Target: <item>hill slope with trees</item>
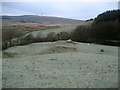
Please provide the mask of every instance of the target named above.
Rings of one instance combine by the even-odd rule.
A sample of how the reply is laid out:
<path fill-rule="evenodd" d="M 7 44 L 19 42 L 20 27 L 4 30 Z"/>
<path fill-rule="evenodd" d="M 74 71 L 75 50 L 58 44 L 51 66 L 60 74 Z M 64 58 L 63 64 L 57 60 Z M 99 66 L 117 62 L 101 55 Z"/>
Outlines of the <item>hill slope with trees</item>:
<path fill-rule="evenodd" d="M 89 25 L 82 25 L 81 27 L 81 25 L 77 27 L 75 31 L 73 33 L 73 40 L 81 42 L 90 42 L 103 44 L 112 45 L 120 45 L 120 10 L 110 10 L 112 11 L 107 11 L 100 14 L 93 20 L 92 24 L 88 26 Z"/>

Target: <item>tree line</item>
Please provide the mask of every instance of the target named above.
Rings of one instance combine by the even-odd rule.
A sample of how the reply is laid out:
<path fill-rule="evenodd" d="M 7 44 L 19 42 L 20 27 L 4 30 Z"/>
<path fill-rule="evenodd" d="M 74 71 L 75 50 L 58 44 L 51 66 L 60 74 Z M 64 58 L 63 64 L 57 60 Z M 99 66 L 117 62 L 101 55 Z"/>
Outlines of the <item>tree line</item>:
<path fill-rule="evenodd" d="M 120 44 L 120 10 L 110 10 L 112 11 L 107 11 L 100 14 L 94 19 L 93 20 L 92 24 L 89 26 L 85 25 L 81 25 L 77 27 L 75 31 L 74 31 L 72 35 L 73 35 L 72 39 L 76 41 L 83 42 L 88 42 L 97 43 L 111 45 L 115 45 L 119 46 Z"/>

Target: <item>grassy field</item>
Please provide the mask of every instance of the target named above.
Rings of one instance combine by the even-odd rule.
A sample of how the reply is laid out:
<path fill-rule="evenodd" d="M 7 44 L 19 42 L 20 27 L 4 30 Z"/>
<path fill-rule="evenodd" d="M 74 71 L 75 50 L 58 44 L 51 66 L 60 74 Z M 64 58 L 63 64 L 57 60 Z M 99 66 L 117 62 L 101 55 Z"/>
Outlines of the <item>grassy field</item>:
<path fill-rule="evenodd" d="M 117 88 L 118 86 L 118 47 L 113 46 L 101 45 L 90 43 L 80 43 L 72 41 L 73 42 L 69 42 L 66 40 L 58 40 L 60 41 L 52 42 L 41 42 L 31 43 L 24 45 L 20 46 L 16 46 L 10 47 L 5 50 L 2 51 L 2 55 L 3 59 L 2 64 L 2 84 L 3 88 Z M 56 34 L 63 32 L 65 32 L 70 33 L 74 31 L 76 27 L 80 25 L 85 26 L 90 26 L 92 22 L 91 21 L 89 22 L 85 22 L 78 24 L 71 25 L 65 26 L 43 26 L 39 27 L 33 26 L 32 27 L 28 26 L 6 26 L 3 28 L 3 32 L 13 30 L 17 31 L 20 36 L 23 35 L 23 37 L 28 36 L 26 35 L 31 35 L 34 40 L 37 36 L 43 37 L 42 38 L 46 37 L 49 38 L 48 35 L 49 33 L 53 32 Z M 17 35 L 17 33 L 13 33 L 13 35 Z M 4 35 L 6 36 L 6 32 Z"/>
<path fill-rule="evenodd" d="M 12 47 L 4 51 L 3 56 L 2 66 L 2 74 L 3 72 L 2 80 L 3 78 L 2 84 L 3 88 L 117 88 L 118 86 L 118 47 L 109 46 L 92 44 L 75 42 L 73 43 L 69 43 L 65 41 L 55 41 L 57 42 L 53 42 L 33 43 L 28 45 Z"/>
<path fill-rule="evenodd" d="M 51 24 L 49 25 L 45 24 L 31 23 L 23 23 L 25 24 L 21 23 L 19 24 L 17 24 L 13 25 L 15 24 L 8 25 L 4 25 L 2 28 L 2 40 L 4 41 L 8 41 L 14 38 L 19 38 L 17 37 L 23 36 L 27 33 L 31 33 L 32 31 L 33 34 L 42 33 L 43 36 L 51 32 L 56 32 L 54 33 L 65 31 L 66 32 L 70 32 L 74 30 L 78 25 L 79 24 L 72 24 L 74 25 L 70 24 L 72 25 L 68 24 Z"/>
<path fill-rule="evenodd" d="M 30 32 L 43 30 L 48 29 L 58 28 L 61 26 L 48 26 L 42 25 L 40 24 L 36 26 L 36 24 L 33 25 L 29 24 L 31 25 L 27 24 L 25 24 L 21 25 L 18 24 L 14 25 L 7 25 L 2 27 L 2 30 L 3 40 L 7 40 L 12 37 L 13 38 L 21 36 L 25 34 L 25 33 L 29 33 Z"/>

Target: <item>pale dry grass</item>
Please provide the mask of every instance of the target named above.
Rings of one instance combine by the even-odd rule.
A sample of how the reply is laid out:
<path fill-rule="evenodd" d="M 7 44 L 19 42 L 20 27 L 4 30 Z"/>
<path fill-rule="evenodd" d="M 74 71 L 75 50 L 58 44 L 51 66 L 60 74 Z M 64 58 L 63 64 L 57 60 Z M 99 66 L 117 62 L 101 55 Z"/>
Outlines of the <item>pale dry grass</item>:
<path fill-rule="evenodd" d="M 58 42 L 53 42 L 35 43 L 23 46 L 19 46 L 10 48 L 4 52 L 17 53 L 14 57 L 15 58 L 3 58 L 3 88 L 9 87 L 10 88 L 52 88 L 50 87 L 59 88 L 112 88 L 117 88 L 118 86 L 118 48 L 116 47 L 99 45 L 89 44 L 89 45 L 85 43 L 78 43 L 76 44 L 68 43 L 65 41 L 56 41 Z M 104 52 L 100 52 L 101 49 L 104 49 Z"/>

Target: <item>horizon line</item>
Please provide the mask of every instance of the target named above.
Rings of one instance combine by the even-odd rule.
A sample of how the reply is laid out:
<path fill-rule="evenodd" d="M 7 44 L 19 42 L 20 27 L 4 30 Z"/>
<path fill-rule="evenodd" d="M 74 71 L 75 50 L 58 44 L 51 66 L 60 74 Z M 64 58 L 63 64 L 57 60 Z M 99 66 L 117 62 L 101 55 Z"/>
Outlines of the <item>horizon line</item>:
<path fill-rule="evenodd" d="M 30 15 L 26 14 L 16 15 L 5 14 L 0 16 L 34 16 L 47 17 L 54 17 L 63 18 L 76 20 L 87 20 L 92 18 L 85 19 L 72 18 L 68 17 L 61 16 L 51 15 L 41 15 L 29 14 Z M 93 18 L 92 19 L 96 18 L 95 17 Z"/>

